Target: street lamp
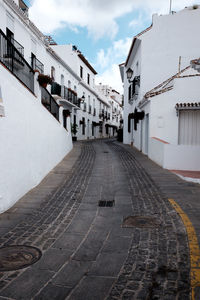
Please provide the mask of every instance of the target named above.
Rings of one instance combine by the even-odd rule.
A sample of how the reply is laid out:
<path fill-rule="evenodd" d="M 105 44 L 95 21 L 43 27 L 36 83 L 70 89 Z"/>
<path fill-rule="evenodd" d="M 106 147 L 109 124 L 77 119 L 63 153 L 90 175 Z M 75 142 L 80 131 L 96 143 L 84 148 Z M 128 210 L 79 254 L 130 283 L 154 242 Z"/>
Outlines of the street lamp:
<path fill-rule="evenodd" d="M 130 67 L 126 72 L 128 81 L 131 82 L 131 79 L 133 75 L 133 71 Z"/>
<path fill-rule="evenodd" d="M 84 93 L 80 99 L 80 102 L 83 103 L 84 103 L 85 99 Z"/>

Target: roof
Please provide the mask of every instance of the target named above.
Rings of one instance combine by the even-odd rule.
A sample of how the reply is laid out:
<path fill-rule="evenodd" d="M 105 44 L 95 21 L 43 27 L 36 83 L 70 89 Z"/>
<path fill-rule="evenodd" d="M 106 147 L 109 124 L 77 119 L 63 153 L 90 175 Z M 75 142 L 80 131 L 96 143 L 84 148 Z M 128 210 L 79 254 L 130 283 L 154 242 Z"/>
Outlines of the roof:
<path fill-rule="evenodd" d="M 95 76 L 97 73 L 95 70 L 87 60 L 80 52 L 78 55 L 80 58 L 86 65 L 94 74 Z"/>
<path fill-rule="evenodd" d="M 141 32 L 137 34 L 137 35 L 133 37 L 133 40 L 129 51 L 128 56 L 125 63 L 125 66 L 127 66 L 131 53 L 134 47 L 136 41 L 138 37 L 139 37 L 150 30 L 151 29 L 153 25 L 151 23 L 151 25 Z"/>
<path fill-rule="evenodd" d="M 189 103 L 177 103 L 175 107 L 177 110 L 192 109 L 200 109 L 200 102 L 194 102 L 196 103 L 192 102 L 187 102 Z"/>

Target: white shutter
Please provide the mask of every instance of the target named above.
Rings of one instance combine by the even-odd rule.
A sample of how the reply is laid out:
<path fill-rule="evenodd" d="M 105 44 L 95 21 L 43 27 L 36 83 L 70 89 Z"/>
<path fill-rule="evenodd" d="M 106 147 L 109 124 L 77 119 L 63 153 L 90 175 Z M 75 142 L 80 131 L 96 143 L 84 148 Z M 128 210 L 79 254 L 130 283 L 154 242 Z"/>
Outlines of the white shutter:
<path fill-rule="evenodd" d="M 179 112 L 179 144 L 184 145 L 200 145 L 200 110 L 184 110 Z"/>

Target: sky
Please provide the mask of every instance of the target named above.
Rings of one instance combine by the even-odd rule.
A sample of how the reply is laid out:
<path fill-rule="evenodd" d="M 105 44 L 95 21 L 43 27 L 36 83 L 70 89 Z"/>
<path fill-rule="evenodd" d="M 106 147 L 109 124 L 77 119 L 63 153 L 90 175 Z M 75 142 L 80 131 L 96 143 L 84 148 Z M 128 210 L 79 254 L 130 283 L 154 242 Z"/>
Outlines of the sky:
<path fill-rule="evenodd" d="M 120 92 L 122 92 L 122 85 L 118 65 L 126 60 L 133 37 L 138 33 L 152 24 L 152 14 L 156 13 L 161 14 L 169 14 L 170 0 L 41 0 L 23 0 L 29 7 L 29 17 L 42 32 L 47 35 L 51 35 L 58 44 L 71 44 L 76 45 L 81 52 L 88 60 L 98 73 L 96 77 L 96 84 L 100 83 L 109 85 Z M 177 11 L 194 4 L 200 4 L 200 0 L 172 0 L 172 10 Z"/>

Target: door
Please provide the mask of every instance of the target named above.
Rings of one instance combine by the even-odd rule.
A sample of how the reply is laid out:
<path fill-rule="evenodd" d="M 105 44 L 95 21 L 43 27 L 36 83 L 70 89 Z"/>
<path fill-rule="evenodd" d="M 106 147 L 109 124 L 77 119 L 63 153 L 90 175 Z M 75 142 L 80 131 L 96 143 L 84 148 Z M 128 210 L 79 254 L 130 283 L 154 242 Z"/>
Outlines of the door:
<path fill-rule="evenodd" d="M 141 121 L 140 125 L 141 123 L 140 130 L 140 151 L 142 151 L 143 145 L 143 120 L 141 120 Z"/>
<path fill-rule="evenodd" d="M 149 114 L 146 114 L 145 119 L 145 154 L 149 155 L 148 154 L 149 139 Z"/>

